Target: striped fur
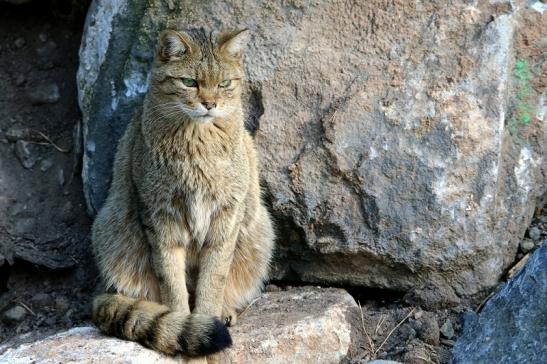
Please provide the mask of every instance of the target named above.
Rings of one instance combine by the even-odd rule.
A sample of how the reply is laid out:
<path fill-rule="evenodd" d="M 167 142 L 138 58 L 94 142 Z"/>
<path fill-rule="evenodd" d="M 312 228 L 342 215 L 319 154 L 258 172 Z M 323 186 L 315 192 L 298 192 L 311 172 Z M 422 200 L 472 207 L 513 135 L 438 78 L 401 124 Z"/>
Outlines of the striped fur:
<path fill-rule="evenodd" d="M 231 338 L 225 325 L 219 320 L 209 315 L 197 314 L 185 314 L 171 310 L 166 306 L 150 301 L 133 299 L 119 294 L 103 294 L 96 297 L 93 304 L 93 321 L 101 331 L 109 335 L 138 342 L 147 347 L 169 355 L 180 354 L 191 357 L 213 354 L 231 345 Z"/>

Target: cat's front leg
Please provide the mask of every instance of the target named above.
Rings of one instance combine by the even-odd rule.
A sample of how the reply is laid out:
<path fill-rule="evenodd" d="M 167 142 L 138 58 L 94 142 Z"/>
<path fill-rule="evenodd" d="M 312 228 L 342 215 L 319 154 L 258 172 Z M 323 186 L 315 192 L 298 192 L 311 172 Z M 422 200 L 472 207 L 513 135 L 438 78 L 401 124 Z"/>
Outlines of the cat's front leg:
<path fill-rule="evenodd" d="M 147 234 L 151 249 L 151 253 L 153 269 L 157 276 L 160 288 L 161 302 L 176 311 L 190 314 L 189 303 L 189 296 L 186 284 L 186 248 L 180 242 L 172 228 L 170 228 L 171 224 L 157 224 L 152 232 L 150 230 Z"/>
<path fill-rule="evenodd" d="M 210 227 L 210 234 L 208 234 L 208 239 L 200 253 L 199 274 L 196 290 L 196 302 L 194 312 L 213 315 L 220 318 L 222 311 L 224 299 L 224 291 L 227 279 L 233 258 L 238 232 L 235 221 L 237 217 L 233 214 L 223 216 L 213 220 Z"/>

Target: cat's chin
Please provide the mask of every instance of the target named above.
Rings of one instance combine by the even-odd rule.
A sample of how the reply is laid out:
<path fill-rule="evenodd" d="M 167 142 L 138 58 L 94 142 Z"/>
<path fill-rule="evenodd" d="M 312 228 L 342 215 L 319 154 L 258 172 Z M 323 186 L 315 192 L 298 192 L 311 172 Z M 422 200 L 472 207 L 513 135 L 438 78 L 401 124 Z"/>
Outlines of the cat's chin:
<path fill-rule="evenodd" d="M 204 115 L 202 116 L 194 117 L 192 120 L 199 124 L 203 124 L 211 122 L 214 118 L 214 116 L 210 115 Z"/>

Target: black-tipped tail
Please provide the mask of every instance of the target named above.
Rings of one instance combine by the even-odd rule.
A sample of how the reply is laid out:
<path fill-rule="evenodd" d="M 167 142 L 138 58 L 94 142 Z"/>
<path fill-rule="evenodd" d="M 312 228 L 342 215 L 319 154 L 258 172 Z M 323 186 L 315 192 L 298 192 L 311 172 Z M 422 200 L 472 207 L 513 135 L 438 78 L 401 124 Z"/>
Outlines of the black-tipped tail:
<path fill-rule="evenodd" d="M 179 353 L 189 357 L 203 356 L 216 353 L 232 345 L 232 340 L 228 330 L 224 323 L 213 316 L 200 314 L 192 314 L 188 315 L 181 312 L 172 311 L 166 306 L 154 302 L 132 299 L 122 295 L 103 294 L 95 298 L 93 308 L 93 321 L 104 333 L 121 338 L 139 342 L 144 345 L 160 352 L 171 355 Z"/>

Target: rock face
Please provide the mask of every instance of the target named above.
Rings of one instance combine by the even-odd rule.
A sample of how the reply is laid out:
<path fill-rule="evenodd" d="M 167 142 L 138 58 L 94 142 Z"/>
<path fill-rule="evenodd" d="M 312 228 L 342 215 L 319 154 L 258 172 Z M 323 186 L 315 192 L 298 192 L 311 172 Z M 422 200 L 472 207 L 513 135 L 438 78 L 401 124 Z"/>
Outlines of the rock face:
<path fill-rule="evenodd" d="M 248 27 L 254 33 L 246 54 L 249 126 L 255 137 L 263 163 L 262 174 L 280 235 L 275 277 L 318 282 L 364 285 L 404 290 L 430 282 L 451 287 L 458 295 L 469 294 L 494 285 L 514 256 L 541 188 L 543 109 L 538 100 L 545 87 L 540 78 L 542 24 L 546 24 L 543 3 L 518 8 L 504 1 L 474 6 L 465 1 L 445 2 L 367 1 L 358 2 L 260 1 L 186 2 L 138 0 L 95 1 L 91 4 L 80 54 L 79 97 L 84 119 L 85 155 L 83 165 L 84 188 L 91 213 L 100 207 L 107 192 L 115 146 L 134 110 L 147 91 L 147 75 L 154 54 L 158 32 L 166 26 L 223 28 Z"/>
<path fill-rule="evenodd" d="M 266 363 L 279 364 L 288 363 L 339 363 L 347 356 L 350 344 L 351 325 L 349 321 L 349 311 L 356 308 L 356 303 L 348 293 L 339 289 L 326 289 L 305 288 L 279 292 L 265 293 L 249 308 L 243 313 L 235 327 L 230 329 L 234 343 L 233 347 L 219 355 L 220 363 Z M 0 362 L 13 364 L 34 362 L 41 363 L 65 363 L 69 362 L 88 363 L 185 363 L 184 359 L 163 356 L 136 343 L 103 336 L 93 327 L 78 327 L 29 344 L 24 344 L 14 348 L 0 347 Z"/>
<path fill-rule="evenodd" d="M 453 351 L 455 363 L 544 363 L 547 356 L 547 311 L 545 304 L 547 297 L 547 240 L 531 257 L 524 268 L 511 279 L 485 306 L 483 310 L 478 316 L 468 316 L 465 321 L 463 334 L 456 343 Z"/>

